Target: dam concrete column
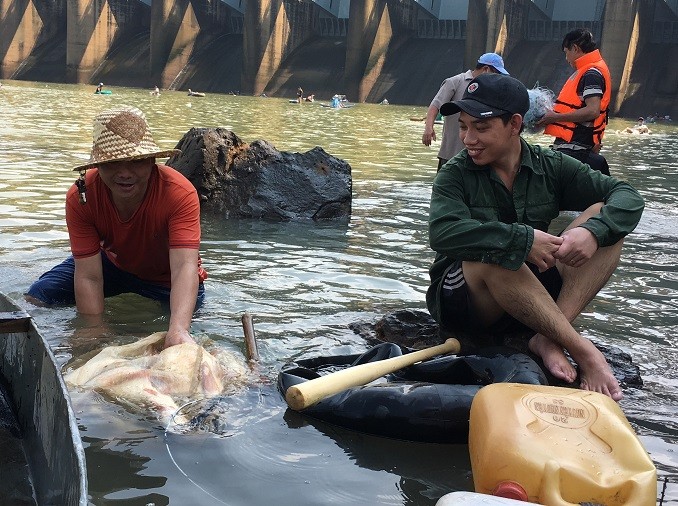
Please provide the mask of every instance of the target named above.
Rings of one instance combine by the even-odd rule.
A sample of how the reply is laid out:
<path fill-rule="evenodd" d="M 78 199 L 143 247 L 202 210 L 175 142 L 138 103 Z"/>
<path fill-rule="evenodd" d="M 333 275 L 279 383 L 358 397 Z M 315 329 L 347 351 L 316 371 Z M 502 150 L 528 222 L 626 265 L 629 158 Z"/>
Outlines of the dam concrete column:
<path fill-rule="evenodd" d="M 173 83 L 187 65 L 194 50 L 199 33 L 201 28 L 193 5 L 190 0 L 152 0 L 151 4 L 150 55 L 150 72 L 153 83 L 163 88 L 173 89 Z"/>
<path fill-rule="evenodd" d="M 502 53 L 504 42 L 502 38 L 502 32 L 505 39 L 505 25 L 504 21 L 505 15 L 506 0 L 469 0 L 466 35 L 466 48 L 464 62 L 466 68 L 474 68 L 478 58 L 482 54 L 488 52 L 495 52 Z"/>
<path fill-rule="evenodd" d="M 389 45 L 393 36 L 393 27 L 386 0 L 367 0 L 357 1 L 353 0 L 350 5 L 346 55 L 344 93 L 352 101 L 364 102 L 380 74 L 384 64 Z"/>
<path fill-rule="evenodd" d="M 469 0 L 466 27 L 466 42 L 464 58 L 464 69 L 474 68 L 480 55 L 487 52 L 488 42 L 488 14 L 489 4 L 494 2 L 491 0 Z"/>
<path fill-rule="evenodd" d="M 284 56 L 287 43 L 290 36 L 289 20 L 282 0 L 248 0 L 244 16 L 243 39 L 243 46 L 244 64 L 242 80 L 242 88 L 247 94 L 260 95 L 280 66 Z"/>
<path fill-rule="evenodd" d="M 654 2 L 641 2 L 641 0 L 628 0 L 615 2 L 607 1 L 605 7 L 600 45 L 601 51 L 611 73 L 612 89 L 612 100 L 610 106 L 610 113 L 616 113 L 621 106 L 628 90 L 633 64 L 636 59 L 641 28 L 641 12 L 651 11 L 646 15 L 650 17 L 654 7 Z M 640 4 L 649 4 L 653 4 L 642 9 Z M 646 37 L 651 35 L 647 32 Z"/>
<path fill-rule="evenodd" d="M 488 52 L 495 52 L 505 57 L 509 51 L 522 40 L 528 20 L 530 0 L 469 0 L 466 36 L 466 47 L 464 60 L 467 68 L 473 68 L 481 54 Z"/>
<path fill-rule="evenodd" d="M 0 78 L 5 79 L 11 78 L 19 68 L 22 62 L 28 58 L 33 50 L 44 24 L 32 0 L 0 0 L 0 18 L 1 22 L 0 31 Z"/>
<path fill-rule="evenodd" d="M 67 0 L 67 30 L 66 53 L 67 77 L 70 82 L 89 83 L 92 76 L 107 54 L 118 31 L 119 27 L 110 5 L 107 0 Z"/>

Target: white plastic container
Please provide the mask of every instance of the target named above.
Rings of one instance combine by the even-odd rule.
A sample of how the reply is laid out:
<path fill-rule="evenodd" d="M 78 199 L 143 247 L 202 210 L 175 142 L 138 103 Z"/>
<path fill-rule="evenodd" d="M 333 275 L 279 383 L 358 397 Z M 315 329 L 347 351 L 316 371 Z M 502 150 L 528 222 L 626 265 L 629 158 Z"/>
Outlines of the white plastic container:
<path fill-rule="evenodd" d="M 509 492 L 523 488 L 526 501 L 555 506 L 569 506 L 587 502 L 613 506 L 617 505 L 656 506 L 657 486 L 655 467 L 617 403 L 608 397 L 601 394 L 575 389 L 536 385 L 497 383 L 482 388 L 474 397 L 470 414 L 469 447 L 475 490 L 483 494 L 493 494 L 497 486 L 508 487 Z"/>
<path fill-rule="evenodd" d="M 525 502 L 506 498 L 470 492 L 459 491 L 446 494 L 437 501 L 435 506 L 522 506 L 526 506 Z"/>

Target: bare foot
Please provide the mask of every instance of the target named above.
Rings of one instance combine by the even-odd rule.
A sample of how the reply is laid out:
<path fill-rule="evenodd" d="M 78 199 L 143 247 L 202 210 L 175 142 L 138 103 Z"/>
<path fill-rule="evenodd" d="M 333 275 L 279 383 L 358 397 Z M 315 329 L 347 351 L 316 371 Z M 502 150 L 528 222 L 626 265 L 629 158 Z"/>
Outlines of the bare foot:
<path fill-rule="evenodd" d="M 528 344 L 529 350 L 541 358 L 545 366 L 553 376 L 568 383 L 574 382 L 577 376 L 577 371 L 568 359 L 562 348 L 554 342 L 540 334 L 536 334 L 529 340 Z"/>
<path fill-rule="evenodd" d="M 621 388 L 603 354 L 587 339 L 581 337 L 583 346 L 578 347 L 576 357 L 571 349 L 570 353 L 579 367 L 580 389 L 597 392 L 606 395 L 616 401 L 622 400 L 623 394 Z M 575 369 L 567 358 L 562 348 L 554 342 L 540 334 L 537 334 L 530 339 L 528 346 L 531 351 L 542 358 L 544 364 L 555 377 L 571 383 L 576 379 L 577 373 Z"/>
<path fill-rule="evenodd" d="M 608 396 L 617 401 L 621 400 L 623 396 L 621 388 L 603 354 L 589 341 L 591 350 L 584 359 L 576 361 L 580 367 L 580 387 L 585 390 L 598 392 Z"/>

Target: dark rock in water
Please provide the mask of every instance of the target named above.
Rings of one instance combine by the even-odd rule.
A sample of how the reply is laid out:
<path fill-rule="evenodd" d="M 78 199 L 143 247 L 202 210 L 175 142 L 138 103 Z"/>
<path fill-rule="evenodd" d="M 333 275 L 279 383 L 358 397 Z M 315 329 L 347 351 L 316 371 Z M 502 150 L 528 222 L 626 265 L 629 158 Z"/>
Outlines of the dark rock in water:
<path fill-rule="evenodd" d="M 200 197 L 202 209 L 225 213 L 227 217 L 240 218 L 260 218 L 284 221 L 293 220 L 317 220 L 348 219 L 351 211 L 352 186 L 351 169 L 349 164 L 328 154 L 319 146 L 305 153 L 279 152 L 274 146 L 262 140 L 247 144 L 230 130 L 219 128 L 192 128 L 182 138 L 176 147 L 183 152 L 169 159 L 167 163 L 188 178 L 196 188 Z"/>
<path fill-rule="evenodd" d="M 531 337 L 531 333 L 510 333 L 505 335 L 471 339 L 468 335 L 454 335 L 439 326 L 427 312 L 407 309 L 390 312 L 375 321 L 368 322 L 362 321 L 349 324 L 349 328 L 361 336 L 372 346 L 383 342 L 390 342 L 413 349 L 420 349 L 440 344 L 450 337 L 455 337 L 460 341 L 462 354 L 473 354 L 482 347 L 499 346 L 508 346 L 528 355 L 543 367 L 542 361 L 528 350 L 527 341 Z M 614 375 L 623 387 L 642 387 L 643 383 L 639 367 L 633 364 L 631 356 L 619 348 L 594 342 L 595 346 L 603 353 L 611 367 Z M 570 386 L 555 378 L 546 369 L 544 371 L 551 385 Z"/>
<path fill-rule="evenodd" d="M 594 344 L 603 354 L 611 366 L 615 376 L 622 386 L 634 387 L 639 388 L 643 386 L 643 381 L 640 375 L 640 368 L 632 362 L 632 357 L 627 353 L 617 347 L 609 346 L 594 342 Z"/>
<path fill-rule="evenodd" d="M 375 322 L 358 322 L 348 325 L 352 330 L 363 337 L 370 345 L 376 345 L 382 342 L 390 342 L 414 349 L 422 349 L 442 343 L 446 339 L 441 335 L 439 324 L 427 313 L 420 311 L 406 309 L 388 313 Z"/>

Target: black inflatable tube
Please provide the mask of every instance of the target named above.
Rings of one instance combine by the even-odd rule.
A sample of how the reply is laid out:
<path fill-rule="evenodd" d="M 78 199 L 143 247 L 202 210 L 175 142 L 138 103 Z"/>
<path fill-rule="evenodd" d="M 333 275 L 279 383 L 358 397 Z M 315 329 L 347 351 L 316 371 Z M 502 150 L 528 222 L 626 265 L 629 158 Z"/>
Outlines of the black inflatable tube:
<path fill-rule="evenodd" d="M 507 348 L 493 348 L 476 355 L 442 357 L 410 366 L 384 378 L 381 382 L 353 388 L 327 398 L 300 412 L 317 419 L 360 432 L 411 441 L 446 443 L 467 443 L 470 406 L 476 392 L 485 385 L 498 382 L 508 382 L 532 384 L 548 384 L 544 373 L 536 363 L 526 355 Z M 374 347 L 360 355 L 344 355 L 313 358 L 283 365 L 278 377 L 278 388 L 283 397 L 290 386 L 348 367 L 401 355 L 413 351 L 390 343 L 385 343 Z"/>

